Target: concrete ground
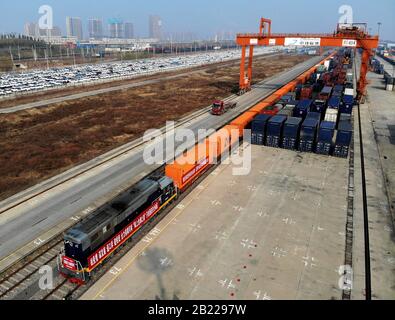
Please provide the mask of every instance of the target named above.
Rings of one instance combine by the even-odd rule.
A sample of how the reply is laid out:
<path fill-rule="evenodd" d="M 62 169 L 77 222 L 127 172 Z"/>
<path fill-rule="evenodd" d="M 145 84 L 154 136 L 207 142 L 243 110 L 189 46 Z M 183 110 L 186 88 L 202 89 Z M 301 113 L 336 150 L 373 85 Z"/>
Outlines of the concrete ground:
<path fill-rule="evenodd" d="M 368 78 L 371 82 L 368 88 L 368 99 L 366 104 L 361 105 L 362 134 L 364 143 L 365 164 L 367 187 L 371 263 L 372 291 L 372 299 L 395 299 L 395 242 L 394 225 L 395 173 L 395 93 L 384 90 L 383 76 L 371 73 Z M 355 125 L 355 196 L 353 266 L 354 276 L 354 287 L 352 293 L 352 299 L 363 299 L 365 284 L 363 217 L 359 143 L 360 139 L 356 120 Z"/>
<path fill-rule="evenodd" d="M 345 229 L 347 200 L 348 160 L 256 146 L 252 146 L 252 172 L 246 176 L 232 176 L 232 165 L 221 165 L 175 209 L 161 222 L 153 232 L 121 259 L 111 271 L 101 278 L 81 299 L 263 299 L 341 299 L 342 291 L 339 287 L 339 267 L 344 264 Z"/>
<path fill-rule="evenodd" d="M 252 172 L 246 176 L 232 176 L 232 165 L 222 164 L 194 190 L 146 237 L 118 262 L 116 266 L 83 295 L 82 299 L 336 299 L 342 299 L 342 291 L 339 286 L 339 268 L 344 264 L 349 164 L 348 160 L 256 146 L 252 146 Z M 370 246 L 372 281 L 372 298 L 377 299 L 395 299 L 395 253 L 394 230 L 395 166 L 394 130 L 395 126 L 394 93 L 383 90 L 382 76 L 370 74 L 369 98 L 367 103 L 361 106 L 368 203 Z M 353 277 L 351 299 L 365 299 L 365 264 L 363 227 L 362 184 L 357 109 L 355 115 L 355 153 L 352 264 Z"/>

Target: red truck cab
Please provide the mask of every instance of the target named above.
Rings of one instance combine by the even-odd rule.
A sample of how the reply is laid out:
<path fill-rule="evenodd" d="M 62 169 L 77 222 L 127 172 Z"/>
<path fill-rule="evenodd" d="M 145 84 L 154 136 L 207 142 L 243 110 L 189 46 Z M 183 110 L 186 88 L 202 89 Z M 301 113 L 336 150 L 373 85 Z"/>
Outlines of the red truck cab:
<path fill-rule="evenodd" d="M 220 100 L 215 100 L 212 105 L 211 112 L 214 115 L 221 115 L 228 111 L 228 110 L 233 108 L 236 106 L 236 102 L 229 102 L 225 103 L 224 101 Z"/>

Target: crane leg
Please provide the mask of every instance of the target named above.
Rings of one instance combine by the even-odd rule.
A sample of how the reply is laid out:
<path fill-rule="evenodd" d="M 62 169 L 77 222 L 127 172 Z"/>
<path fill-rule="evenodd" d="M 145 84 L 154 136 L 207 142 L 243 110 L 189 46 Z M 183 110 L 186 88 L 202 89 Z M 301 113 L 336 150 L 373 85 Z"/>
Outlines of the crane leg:
<path fill-rule="evenodd" d="M 248 71 L 247 75 L 248 81 L 247 86 L 247 90 L 249 90 L 251 89 L 252 77 L 252 70 L 253 56 L 254 46 L 251 45 L 249 49 L 249 56 Z"/>
<path fill-rule="evenodd" d="M 372 51 L 367 49 L 363 49 L 361 61 L 360 74 L 360 76 L 358 84 L 358 90 L 357 88 L 358 94 L 358 100 L 363 102 L 366 95 L 366 88 L 368 83 L 367 78 L 367 74 L 369 69 L 369 65 L 371 54 L 372 56 Z"/>
<path fill-rule="evenodd" d="M 242 51 L 240 65 L 240 72 L 239 89 L 239 93 L 242 94 L 244 93 L 246 88 L 245 77 L 245 62 L 246 50 L 246 46 L 242 46 Z"/>

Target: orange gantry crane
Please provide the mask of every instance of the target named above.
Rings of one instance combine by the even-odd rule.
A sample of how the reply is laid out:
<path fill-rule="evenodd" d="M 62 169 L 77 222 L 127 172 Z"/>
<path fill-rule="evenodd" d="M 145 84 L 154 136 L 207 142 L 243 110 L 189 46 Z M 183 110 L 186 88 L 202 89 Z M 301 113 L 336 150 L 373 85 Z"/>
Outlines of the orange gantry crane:
<path fill-rule="evenodd" d="M 357 90 L 359 98 L 365 96 L 367 83 L 367 73 L 369 68 L 370 58 L 373 54 L 373 49 L 377 48 L 379 43 L 379 37 L 375 36 L 369 35 L 367 31 L 367 25 L 363 23 L 353 24 L 338 24 L 336 31 L 331 34 L 303 34 L 299 33 L 291 34 L 276 34 L 271 32 L 271 28 L 272 21 L 269 19 L 261 18 L 259 29 L 259 33 L 253 34 L 237 34 L 237 43 L 242 49 L 240 68 L 240 80 L 239 85 L 241 94 L 251 89 L 252 69 L 254 46 L 306 46 L 329 47 L 346 47 L 355 49 L 360 48 L 363 50 L 362 55 L 360 73 Z M 249 56 L 247 74 L 245 72 L 246 48 L 249 47 Z"/>

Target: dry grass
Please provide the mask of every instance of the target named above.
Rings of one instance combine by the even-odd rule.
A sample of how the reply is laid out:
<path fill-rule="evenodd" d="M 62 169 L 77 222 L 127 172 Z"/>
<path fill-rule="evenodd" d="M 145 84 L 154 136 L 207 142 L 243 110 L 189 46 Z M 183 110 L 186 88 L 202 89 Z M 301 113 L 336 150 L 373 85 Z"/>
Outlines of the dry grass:
<path fill-rule="evenodd" d="M 230 67 L 214 66 L 202 72 L 189 75 L 184 78 L 166 81 L 153 85 L 116 92 L 53 105 L 45 108 L 29 110 L 12 114 L 0 116 L 0 198 L 5 198 L 75 165 L 89 160 L 118 146 L 133 140 L 142 135 L 146 129 L 162 127 L 166 120 L 176 120 L 184 116 L 210 104 L 213 99 L 227 97 L 238 85 L 238 65 Z M 307 59 L 305 56 L 281 56 L 274 58 L 257 60 L 254 66 L 254 79 L 258 81 L 289 68 Z"/>

